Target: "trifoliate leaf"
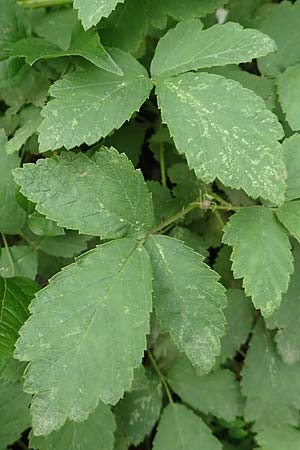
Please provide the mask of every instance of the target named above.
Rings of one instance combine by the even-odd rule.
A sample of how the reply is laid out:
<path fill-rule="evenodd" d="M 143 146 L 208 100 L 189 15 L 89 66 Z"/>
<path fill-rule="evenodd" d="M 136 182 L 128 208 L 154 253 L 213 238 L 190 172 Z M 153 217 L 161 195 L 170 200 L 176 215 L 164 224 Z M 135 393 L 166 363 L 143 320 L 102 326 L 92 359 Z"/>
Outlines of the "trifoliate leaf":
<path fill-rule="evenodd" d="M 40 109 L 33 106 L 29 106 L 23 109 L 20 114 L 21 126 L 17 130 L 12 138 L 7 142 L 6 149 L 7 153 L 10 154 L 19 151 L 22 146 L 27 140 L 31 136 L 36 132 L 42 120 L 40 113 Z"/>
<path fill-rule="evenodd" d="M 3 249 L 0 259 L 0 276 L 4 278 L 9 278 L 17 276 L 28 277 L 34 280 L 37 273 L 37 255 L 35 249 L 27 245 L 15 245 L 8 248 Z"/>
<path fill-rule="evenodd" d="M 298 244 L 293 251 L 293 256 L 295 260 L 295 269 L 290 281 L 288 292 L 283 295 L 283 299 L 279 309 L 268 319 L 266 323 L 268 328 L 278 328 L 275 338 L 278 350 L 283 360 L 288 364 L 292 364 L 300 360 L 300 349 L 299 345 L 300 335 L 300 247 Z"/>
<path fill-rule="evenodd" d="M 150 371 L 145 372 L 142 366 L 134 372 L 134 380 L 130 390 L 118 404 L 114 410 L 118 427 L 118 431 L 127 438 L 129 443 L 138 446 L 151 431 L 159 418 L 162 405 L 162 390 L 160 382 Z"/>
<path fill-rule="evenodd" d="M 285 70 L 283 74 L 279 75 L 277 79 L 279 100 L 283 111 L 284 111 L 287 121 L 292 129 L 293 130 L 300 130 L 299 106 L 300 98 L 299 90 L 300 76 L 300 64 L 289 67 Z M 300 60 L 300 54 L 299 57 Z"/>
<path fill-rule="evenodd" d="M 21 383 L 14 384 L 6 382 L 0 381 L 0 448 L 6 448 L 6 446 L 14 443 L 20 436 L 22 432 L 26 430 L 30 424 L 30 417 L 28 408 L 30 401 L 30 396 L 23 392 L 22 385 Z"/>
<path fill-rule="evenodd" d="M 263 430 L 258 433 L 255 438 L 257 442 L 260 446 L 261 450 L 281 450 L 285 449 L 300 450 L 300 431 L 294 428 L 289 426 L 283 427 L 276 427 Z"/>
<path fill-rule="evenodd" d="M 286 203 L 276 210 L 276 214 L 281 223 L 283 224 L 293 237 L 294 236 L 300 243 L 300 200 L 294 201 Z"/>
<path fill-rule="evenodd" d="M 100 21 L 102 17 L 108 17 L 111 13 L 116 7 L 118 3 L 125 1 L 123 0 L 74 0 L 74 8 L 78 9 L 78 15 L 82 22 L 84 29 L 86 30 L 95 25 Z"/>
<path fill-rule="evenodd" d="M 288 365 L 284 363 L 276 350 L 275 344 L 269 332 L 264 329 L 263 321 L 260 319 L 255 327 L 254 332 L 246 358 L 242 374 L 242 393 L 246 397 L 245 414 L 245 419 L 250 422 L 255 421 L 254 430 L 260 430 L 283 425 L 298 425 L 299 419 L 300 397 L 300 381 L 299 376 L 300 364 Z"/>
<path fill-rule="evenodd" d="M 287 182 L 287 190 L 285 196 L 287 201 L 295 199 L 300 198 L 300 134 L 293 134 L 289 139 L 285 139 L 283 143 L 282 147 L 284 154 L 288 175 L 286 182 Z"/>
<path fill-rule="evenodd" d="M 47 11 L 47 13 L 41 16 L 33 17 L 33 29 L 36 34 L 40 37 L 44 38 L 48 41 L 66 51 L 70 46 L 72 37 L 72 33 L 74 28 L 78 21 L 78 17 L 77 12 L 73 10 L 75 9 L 69 8 L 60 9 L 52 10 Z"/>
<path fill-rule="evenodd" d="M 148 27 L 147 5 L 147 1 L 135 0 L 126 0 L 125 3 L 118 4 L 116 9 L 108 18 L 101 21 L 100 30 L 101 39 L 104 45 L 118 48 L 129 53 L 135 54 L 139 49 L 145 39 Z"/>
<path fill-rule="evenodd" d="M 300 31 L 299 27 L 300 13 L 300 3 L 299 0 L 293 4 L 287 1 L 282 2 L 271 9 L 269 11 L 265 18 L 260 25 L 260 30 L 269 36 L 274 39 L 278 50 L 274 53 L 261 58 L 258 61 L 259 70 L 264 75 L 271 76 L 275 76 L 282 72 L 288 67 L 300 61 L 300 54 L 299 50 L 300 42 Z"/>
<path fill-rule="evenodd" d="M 185 153 L 190 167 L 195 170 L 196 175 L 205 182 L 210 182 L 217 178 L 225 185 L 238 189 L 243 188 L 246 193 L 254 198 L 261 196 L 275 203 L 282 203 L 284 196 L 286 171 L 282 155 L 281 147 L 277 141 L 283 136 L 281 126 L 273 113 L 267 110 L 262 99 L 236 82 L 217 75 L 204 73 L 189 73 L 160 81 L 157 86 L 158 99 L 164 122 L 167 123 L 179 152 Z"/>
<path fill-rule="evenodd" d="M 230 370 L 221 369 L 204 376 L 198 373 L 186 358 L 181 358 L 177 360 L 168 373 L 167 378 L 173 390 L 180 396 L 183 401 L 201 412 L 208 414 L 212 414 L 227 421 L 234 421 L 237 416 L 241 415 L 243 403 L 238 383 L 235 380 L 235 376 Z"/>
<path fill-rule="evenodd" d="M 193 364 L 197 366 L 204 372 L 209 372 L 214 364 L 216 355 L 220 353 L 220 337 L 224 334 L 225 322 L 222 310 L 226 305 L 226 299 L 224 289 L 218 282 L 218 275 L 203 262 L 203 257 L 184 245 L 181 241 L 162 235 L 157 235 L 149 239 L 146 244 L 152 260 L 154 276 L 154 304 L 162 329 L 169 332 L 180 349 L 184 351 Z"/>
<path fill-rule="evenodd" d="M 293 258 L 290 250 L 291 246 L 287 235 L 284 229 L 277 220 L 272 210 L 266 207 L 255 206 L 253 207 L 243 208 L 231 217 L 224 230 L 223 242 L 234 247 L 231 258 L 233 262 L 232 267 L 235 278 L 243 278 L 243 285 L 247 296 L 251 296 L 255 307 L 260 310 L 265 317 L 269 317 L 279 306 L 281 302 L 282 293 L 287 292 L 290 275 L 293 271 Z M 260 270 L 263 266 L 264 270 Z"/>
<path fill-rule="evenodd" d="M 28 306 L 39 287 L 35 282 L 27 278 L 16 278 L 5 279 L 0 277 L 0 334 L 1 338 L 0 343 L 0 373 L 13 355 L 15 343 L 18 337 L 18 333 L 20 328 L 26 320 L 29 314 L 28 310 Z"/>
<path fill-rule="evenodd" d="M 146 184 L 140 171 L 135 171 L 132 165 L 124 154 L 120 154 L 114 149 L 103 149 L 95 154 L 93 161 L 82 154 L 64 153 L 56 160 L 48 158 L 38 160 L 37 164 L 27 164 L 21 169 L 15 172 L 15 179 L 21 187 L 21 192 L 36 204 L 36 210 L 63 227 L 78 230 L 82 233 L 99 236 L 104 239 L 122 237 L 127 234 L 148 232 L 153 224 L 153 209 L 150 195 Z"/>
<path fill-rule="evenodd" d="M 53 98 L 42 110 L 42 115 L 45 119 L 39 129 L 41 133 L 39 139 L 41 146 L 41 151 L 52 150 L 62 147 L 71 148 L 84 142 L 90 145 L 96 142 L 101 138 L 107 136 L 113 129 L 118 128 L 139 108 L 148 96 L 152 86 L 146 71 L 133 57 L 118 50 L 110 51 L 112 57 L 124 72 L 123 76 L 115 75 L 94 67 L 88 63 L 52 85 L 50 93 Z"/>
<path fill-rule="evenodd" d="M 53 432 L 47 436 L 43 437 L 34 436 L 32 432 L 30 435 L 30 448 L 41 450 L 64 450 L 68 449 L 77 450 L 88 449 L 107 450 L 113 450 L 114 444 L 115 419 L 109 407 L 101 402 L 100 403 L 97 408 L 85 421 L 80 423 L 72 422 L 68 420 L 60 430 Z"/>
<path fill-rule="evenodd" d="M 226 333 L 221 339 L 221 349 L 220 362 L 224 363 L 227 358 L 233 358 L 241 346 L 241 345 L 245 343 L 248 337 L 252 327 L 254 318 L 254 312 L 251 304 L 250 299 L 246 298 L 242 290 L 240 289 L 227 289 L 228 305 L 224 310 L 224 314 L 226 319 Z"/>
<path fill-rule="evenodd" d="M 16 155 L 12 155 L 8 156 L 6 153 L 6 137 L 3 130 L 0 130 L 0 232 L 11 234 L 16 234 L 21 230 L 25 223 L 26 215 L 24 211 L 17 202 L 16 197 L 16 186 L 13 180 L 11 171 L 20 165 L 20 158 Z"/>
<path fill-rule="evenodd" d="M 173 29 L 169 30 L 167 34 L 159 40 L 151 66 L 151 73 L 154 78 L 171 76 L 192 70 L 197 70 L 204 67 L 222 66 L 227 64 L 231 64 L 250 61 L 254 58 L 268 54 L 276 49 L 275 43 L 271 38 L 257 30 L 251 29 L 245 29 L 239 24 L 229 22 L 223 25 L 215 25 L 202 31 L 203 26 L 202 22 L 196 19 L 193 19 L 181 22 Z"/>
<path fill-rule="evenodd" d="M 169 404 L 165 409 L 158 427 L 157 433 L 154 440 L 153 450 L 221 450 L 222 448 L 220 443 L 212 434 L 208 426 L 203 422 L 201 418 L 197 416 L 190 410 L 183 405 L 178 403 L 173 404 Z"/>
<path fill-rule="evenodd" d="M 145 336 L 149 331 L 149 319 L 151 308 L 152 274 L 148 255 L 139 243 L 130 239 L 123 239 L 102 245 L 78 258 L 74 264 L 66 267 L 51 279 L 49 285 L 38 293 L 30 309 L 32 315 L 20 332 L 21 336 L 16 345 L 16 358 L 31 362 L 26 373 L 24 389 L 35 394 L 31 408 L 33 419 L 33 430 L 35 435 L 47 434 L 60 428 L 67 418 L 76 421 L 84 421 L 96 407 L 99 399 L 107 403 L 115 404 L 131 385 L 133 369 L 140 364 L 146 344 Z"/>
<path fill-rule="evenodd" d="M 55 45 L 43 39 L 34 37 L 28 37 L 6 45 L 1 49 L 10 57 L 24 57 L 26 62 L 31 65 L 41 59 L 48 59 L 66 56 L 80 56 L 86 59 L 100 68 L 118 75 L 123 75 L 122 71 L 103 47 L 100 41 L 98 34 L 94 31 L 84 32 L 80 24 L 78 24 L 74 29 L 70 46 L 67 50 L 63 50 Z"/>

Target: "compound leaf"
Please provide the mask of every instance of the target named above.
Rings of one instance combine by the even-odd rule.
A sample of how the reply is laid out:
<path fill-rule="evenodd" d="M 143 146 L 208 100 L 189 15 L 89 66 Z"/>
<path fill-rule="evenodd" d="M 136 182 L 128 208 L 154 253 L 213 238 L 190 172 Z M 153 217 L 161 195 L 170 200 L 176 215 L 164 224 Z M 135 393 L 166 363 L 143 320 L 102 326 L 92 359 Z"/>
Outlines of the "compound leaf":
<path fill-rule="evenodd" d="M 197 372 L 186 358 L 181 358 L 177 360 L 168 373 L 168 380 L 173 390 L 180 396 L 183 401 L 201 412 L 208 414 L 212 414 L 229 422 L 234 421 L 236 417 L 241 415 L 243 403 L 238 383 L 235 380 L 235 375 L 230 371 L 226 369 L 220 369 L 204 376 Z"/>
<path fill-rule="evenodd" d="M 166 77 L 179 74 L 191 70 L 197 70 L 201 68 L 219 66 L 250 61 L 254 58 L 265 55 L 276 49 L 275 43 L 271 38 L 257 30 L 251 29 L 245 29 L 237 23 L 227 23 L 223 25 L 215 25 L 202 31 L 203 25 L 199 19 L 192 19 L 186 21 L 180 22 L 175 28 L 170 30 L 158 43 L 151 67 L 151 72 L 154 78 L 161 77 Z"/>
<path fill-rule="evenodd" d="M 30 435 L 30 448 L 41 450 L 63 450 L 68 449 L 77 450 L 97 448 L 97 450 L 113 450 L 114 446 L 114 433 L 116 426 L 114 416 L 109 407 L 101 402 L 100 402 L 97 408 L 85 421 L 80 423 L 72 422 L 68 420 L 62 428 L 44 437 L 40 436 L 34 436 L 32 432 Z"/>
<path fill-rule="evenodd" d="M 218 178 L 223 184 L 236 189 L 243 188 L 247 194 L 254 198 L 261 196 L 275 203 L 282 203 L 284 198 L 286 171 L 280 145 L 277 141 L 282 137 L 282 129 L 275 115 L 266 108 L 264 101 L 253 92 L 244 88 L 237 82 L 218 75 L 203 73 L 187 73 L 178 76 L 159 81 L 157 87 L 159 105 L 162 112 L 163 121 L 167 124 L 179 152 L 185 154 L 190 167 L 195 170 L 196 175 L 205 182 L 210 182 Z"/>
<path fill-rule="evenodd" d="M 21 336 L 16 345 L 16 358 L 31 362 L 26 373 L 24 389 L 28 392 L 35 394 L 31 407 L 34 435 L 47 434 L 60 428 L 68 418 L 75 421 L 84 421 L 96 407 L 99 399 L 106 403 L 115 404 L 130 387 L 133 375 L 133 369 L 140 364 L 146 344 L 145 336 L 149 331 L 149 317 L 151 309 L 152 276 L 149 258 L 145 250 L 137 241 L 130 239 L 122 239 L 102 245 L 78 258 L 75 263 L 66 267 L 51 279 L 49 285 L 38 293 L 30 309 L 32 315 L 20 331 Z"/>
<path fill-rule="evenodd" d="M 255 429 L 259 430 L 286 425 L 298 425 L 299 418 L 300 398 L 300 381 L 299 376 L 300 364 L 288 365 L 283 362 L 279 354 L 277 353 L 275 344 L 269 332 L 265 330 L 262 320 L 259 320 L 255 327 L 249 350 L 248 350 L 242 374 L 242 393 L 246 397 L 245 414 L 246 421 L 255 421 Z"/>
<path fill-rule="evenodd" d="M 285 159 L 285 163 L 287 168 L 288 174 L 287 181 L 286 179 L 287 187 L 285 197 L 287 201 L 296 199 L 300 198 L 300 138 L 299 134 L 296 133 L 284 141 L 282 147 L 284 153 Z"/>
<path fill-rule="evenodd" d="M 225 243 L 233 246 L 233 250 L 231 260 L 233 261 L 232 268 L 235 278 L 243 278 L 243 283 L 246 295 L 251 297 L 256 308 L 261 309 L 262 314 L 267 318 L 279 307 L 283 293 L 287 291 L 289 282 L 290 275 L 293 271 L 293 258 L 290 250 L 291 246 L 287 235 L 284 229 L 277 220 L 272 210 L 266 207 L 253 206 L 255 207 L 243 208 L 233 215 L 225 227 L 223 241 Z M 260 270 L 263 266 L 264 270 Z"/>
<path fill-rule="evenodd" d="M 63 153 L 57 160 L 51 159 L 39 159 L 36 164 L 27 164 L 21 169 L 15 171 L 15 179 L 21 187 L 21 192 L 36 204 L 37 211 L 43 214 L 63 227 L 79 230 L 81 233 L 99 236 L 103 238 L 117 238 L 125 235 L 149 230 L 153 223 L 153 209 L 150 195 L 146 184 L 140 171 L 135 171 L 132 165 L 124 154 L 119 154 L 115 149 L 103 149 L 94 155 L 93 160 L 88 158 L 83 154 Z"/>
<path fill-rule="evenodd" d="M 180 349 L 184 351 L 193 364 L 197 366 L 204 372 L 209 372 L 214 364 L 216 355 L 220 354 L 220 338 L 225 332 L 225 320 L 222 310 L 226 305 L 226 299 L 224 289 L 218 282 L 219 276 L 203 262 L 203 257 L 185 245 L 180 241 L 166 236 L 158 235 L 149 239 L 146 245 L 151 257 L 154 275 L 154 303 L 161 326 L 164 330 L 169 332 Z"/>
<path fill-rule="evenodd" d="M 296 201 L 286 203 L 276 210 L 276 214 L 281 223 L 283 224 L 293 237 L 294 236 L 300 243 L 300 200 Z"/>
<path fill-rule="evenodd" d="M 221 450 L 222 447 L 219 441 L 212 435 L 211 431 L 201 418 L 196 415 L 182 404 L 175 403 L 167 406 L 162 415 L 154 441 L 153 450 Z"/>
<path fill-rule="evenodd" d="M 84 29 L 86 30 L 97 24 L 101 19 L 103 17 L 108 17 L 112 11 L 116 8 L 117 4 L 125 0 L 74 0 L 74 8 L 78 9 L 78 15 L 82 22 Z"/>
<path fill-rule="evenodd" d="M 32 279 L 17 277 L 6 279 L 0 277 L 0 334 L 1 338 L 0 343 L 0 372 L 13 355 L 15 343 L 18 337 L 18 333 L 20 328 L 29 316 L 28 305 L 33 298 L 39 287 Z"/>
<path fill-rule="evenodd" d="M 39 129 L 40 133 L 39 140 L 41 147 L 41 151 L 53 150 L 62 147 L 71 148 L 85 143 L 91 145 L 107 135 L 116 128 L 120 128 L 142 104 L 147 98 L 152 88 L 152 84 L 143 66 L 130 55 L 115 49 L 110 51 L 111 56 L 123 72 L 123 76 L 113 74 L 86 63 L 79 67 L 72 73 L 68 74 L 62 79 L 54 83 L 50 89 L 50 94 L 53 98 L 43 109 L 41 114 L 45 118 Z"/>
<path fill-rule="evenodd" d="M 280 427 L 275 427 L 260 431 L 256 436 L 257 443 L 261 446 L 261 450 L 281 450 L 285 448 L 296 450 L 300 450 L 300 431 L 292 427 L 288 426 L 284 426 Z"/>

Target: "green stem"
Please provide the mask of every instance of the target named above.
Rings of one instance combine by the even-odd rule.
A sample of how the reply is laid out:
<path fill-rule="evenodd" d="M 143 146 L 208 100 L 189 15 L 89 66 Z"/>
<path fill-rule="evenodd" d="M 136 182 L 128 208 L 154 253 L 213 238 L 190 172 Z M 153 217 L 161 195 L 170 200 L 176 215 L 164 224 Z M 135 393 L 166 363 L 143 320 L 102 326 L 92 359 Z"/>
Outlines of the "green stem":
<path fill-rule="evenodd" d="M 166 187 L 167 186 L 166 171 L 165 164 L 165 160 L 164 156 L 165 152 L 164 148 L 163 143 L 160 143 L 160 161 L 161 179 L 162 185 Z"/>
<path fill-rule="evenodd" d="M 6 237 L 2 232 L 1 235 L 7 254 L 8 258 L 11 268 L 12 272 L 12 276 L 16 275 L 15 274 L 15 267 L 11 252 L 7 242 Z"/>
<path fill-rule="evenodd" d="M 201 203 L 197 202 L 193 202 L 173 216 L 160 223 L 160 224 L 152 229 L 150 234 L 153 234 L 158 232 L 162 230 L 170 225 L 174 222 L 182 218 L 187 214 L 194 209 L 198 207 L 199 208 Z"/>
<path fill-rule="evenodd" d="M 148 349 L 148 355 L 152 365 L 154 369 L 161 381 L 165 389 L 168 399 L 171 404 L 174 403 L 173 400 L 172 395 L 167 382 L 166 379 L 161 371 L 158 366 L 155 359 L 150 351 Z"/>
<path fill-rule="evenodd" d="M 48 7 L 60 5 L 64 5 L 73 3 L 73 0 L 19 0 L 19 5 L 26 8 Z"/>
<path fill-rule="evenodd" d="M 220 225 L 222 230 L 223 230 L 223 229 L 225 225 L 223 220 L 218 210 L 216 209 L 215 208 L 214 212 L 217 219 Z"/>

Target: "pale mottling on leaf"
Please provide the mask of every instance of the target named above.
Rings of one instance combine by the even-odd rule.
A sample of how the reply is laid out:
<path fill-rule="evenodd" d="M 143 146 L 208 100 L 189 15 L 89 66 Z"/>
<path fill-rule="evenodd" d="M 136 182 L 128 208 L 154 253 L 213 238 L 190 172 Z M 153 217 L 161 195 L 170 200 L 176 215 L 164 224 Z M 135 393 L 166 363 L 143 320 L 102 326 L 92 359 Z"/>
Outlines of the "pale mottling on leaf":
<path fill-rule="evenodd" d="M 206 182 L 210 182 L 217 178 L 224 184 L 237 189 L 244 189 L 246 193 L 254 198 L 261 196 L 275 203 L 282 203 L 284 198 L 286 171 L 281 148 L 278 141 L 283 135 L 283 130 L 275 115 L 266 108 L 262 99 L 235 81 L 216 75 L 204 73 L 198 74 L 188 73 L 179 76 L 167 79 L 159 83 L 157 87 L 159 105 L 162 112 L 163 120 L 168 126 L 180 153 L 185 153 L 190 167 L 194 169 L 197 176 Z"/>

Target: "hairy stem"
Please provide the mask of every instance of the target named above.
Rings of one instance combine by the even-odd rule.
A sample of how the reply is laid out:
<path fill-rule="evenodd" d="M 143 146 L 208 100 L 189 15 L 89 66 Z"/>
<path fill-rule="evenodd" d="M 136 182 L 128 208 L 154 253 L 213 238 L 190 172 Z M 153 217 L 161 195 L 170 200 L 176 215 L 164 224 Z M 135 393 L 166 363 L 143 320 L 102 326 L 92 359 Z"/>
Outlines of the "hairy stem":
<path fill-rule="evenodd" d="M 148 355 L 151 363 L 154 369 L 161 381 L 165 389 L 168 399 L 170 403 L 173 403 L 173 400 L 172 395 L 165 377 L 159 368 L 154 357 L 150 351 L 148 349 Z"/>

